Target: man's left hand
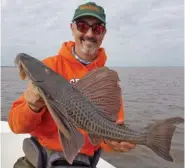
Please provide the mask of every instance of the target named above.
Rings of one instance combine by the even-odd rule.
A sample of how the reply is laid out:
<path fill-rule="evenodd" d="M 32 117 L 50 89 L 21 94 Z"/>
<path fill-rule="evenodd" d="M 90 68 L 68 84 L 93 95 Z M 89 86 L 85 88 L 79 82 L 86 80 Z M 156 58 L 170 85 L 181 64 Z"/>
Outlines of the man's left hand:
<path fill-rule="evenodd" d="M 119 143 L 115 141 L 110 141 L 106 140 L 105 143 L 109 145 L 109 147 L 110 145 L 112 149 L 117 152 L 127 152 L 135 148 L 136 146 L 136 145 L 131 143 L 125 142 L 123 141 Z M 120 120 L 115 123 L 119 124 L 124 124 L 124 121 L 122 120 Z"/>

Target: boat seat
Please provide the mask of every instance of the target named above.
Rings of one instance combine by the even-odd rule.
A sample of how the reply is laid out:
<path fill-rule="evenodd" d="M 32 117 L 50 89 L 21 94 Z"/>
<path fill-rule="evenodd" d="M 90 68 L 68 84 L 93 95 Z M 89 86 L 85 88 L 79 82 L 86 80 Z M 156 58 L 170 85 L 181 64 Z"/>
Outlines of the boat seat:
<path fill-rule="evenodd" d="M 63 152 L 55 152 L 48 158 L 47 152 L 46 151 L 40 144 L 35 137 L 31 137 L 29 138 L 25 138 L 23 141 L 23 150 L 27 158 L 31 163 L 33 165 L 37 168 L 78 168 L 82 167 L 87 168 L 96 168 L 96 166 L 100 158 L 102 150 L 101 149 L 101 148 L 96 151 L 93 157 L 85 156 L 87 155 L 78 154 L 73 163 L 74 163 L 74 166 L 69 165 L 65 159 Z"/>
<path fill-rule="evenodd" d="M 35 137 L 31 137 L 29 138 L 25 138 L 23 141 L 23 150 L 27 158 L 28 158 L 32 165 L 33 165 L 37 168 L 46 168 L 47 162 L 47 152 L 45 150 L 40 144 Z"/>

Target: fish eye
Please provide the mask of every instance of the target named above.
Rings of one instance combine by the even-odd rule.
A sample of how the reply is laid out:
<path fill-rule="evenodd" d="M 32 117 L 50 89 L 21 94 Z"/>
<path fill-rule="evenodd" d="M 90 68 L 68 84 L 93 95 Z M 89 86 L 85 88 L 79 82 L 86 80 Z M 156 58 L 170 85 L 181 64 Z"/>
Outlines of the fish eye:
<path fill-rule="evenodd" d="M 49 93 L 46 94 L 48 98 L 49 99 L 53 101 L 54 101 L 54 99 Z"/>

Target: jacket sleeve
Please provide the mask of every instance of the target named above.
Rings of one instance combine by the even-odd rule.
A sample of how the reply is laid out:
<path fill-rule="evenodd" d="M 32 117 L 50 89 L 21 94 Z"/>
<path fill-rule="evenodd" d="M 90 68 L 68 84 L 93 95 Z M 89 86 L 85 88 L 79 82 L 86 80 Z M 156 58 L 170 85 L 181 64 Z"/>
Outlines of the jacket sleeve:
<path fill-rule="evenodd" d="M 121 106 L 120 110 L 118 114 L 118 120 L 124 120 L 124 108 L 122 96 L 121 97 Z M 104 151 L 108 152 L 112 152 L 113 150 L 109 145 L 104 142 L 102 142 L 101 147 Z"/>
<path fill-rule="evenodd" d="M 30 109 L 28 104 L 27 103 L 24 98 L 24 97 L 23 93 L 20 97 L 13 102 L 8 116 L 8 121 L 11 131 L 17 134 L 22 133 L 30 133 L 40 124 L 42 117 L 43 113 L 47 111 L 47 109 L 45 105 L 39 113 L 37 113 L 35 112 Z M 50 67 L 54 65 L 52 62 L 52 59 L 49 58 L 42 61 Z"/>
<path fill-rule="evenodd" d="M 33 131 L 39 124 L 41 121 L 42 114 L 46 111 L 46 107 L 43 108 L 40 113 L 37 113 L 31 110 L 26 102 L 24 98 L 24 95 L 21 95 L 18 99 L 14 101 L 10 110 L 8 118 L 8 122 L 10 127 L 13 132 L 17 134 L 20 133 L 29 133 Z"/>

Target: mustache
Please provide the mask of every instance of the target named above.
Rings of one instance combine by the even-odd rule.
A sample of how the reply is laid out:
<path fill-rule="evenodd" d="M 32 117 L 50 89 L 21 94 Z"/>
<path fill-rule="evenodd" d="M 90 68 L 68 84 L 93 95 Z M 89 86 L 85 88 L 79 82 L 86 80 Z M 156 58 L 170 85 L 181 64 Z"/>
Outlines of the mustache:
<path fill-rule="evenodd" d="M 82 40 L 86 40 L 92 42 L 97 42 L 97 39 L 93 37 L 85 36 L 80 39 Z"/>

